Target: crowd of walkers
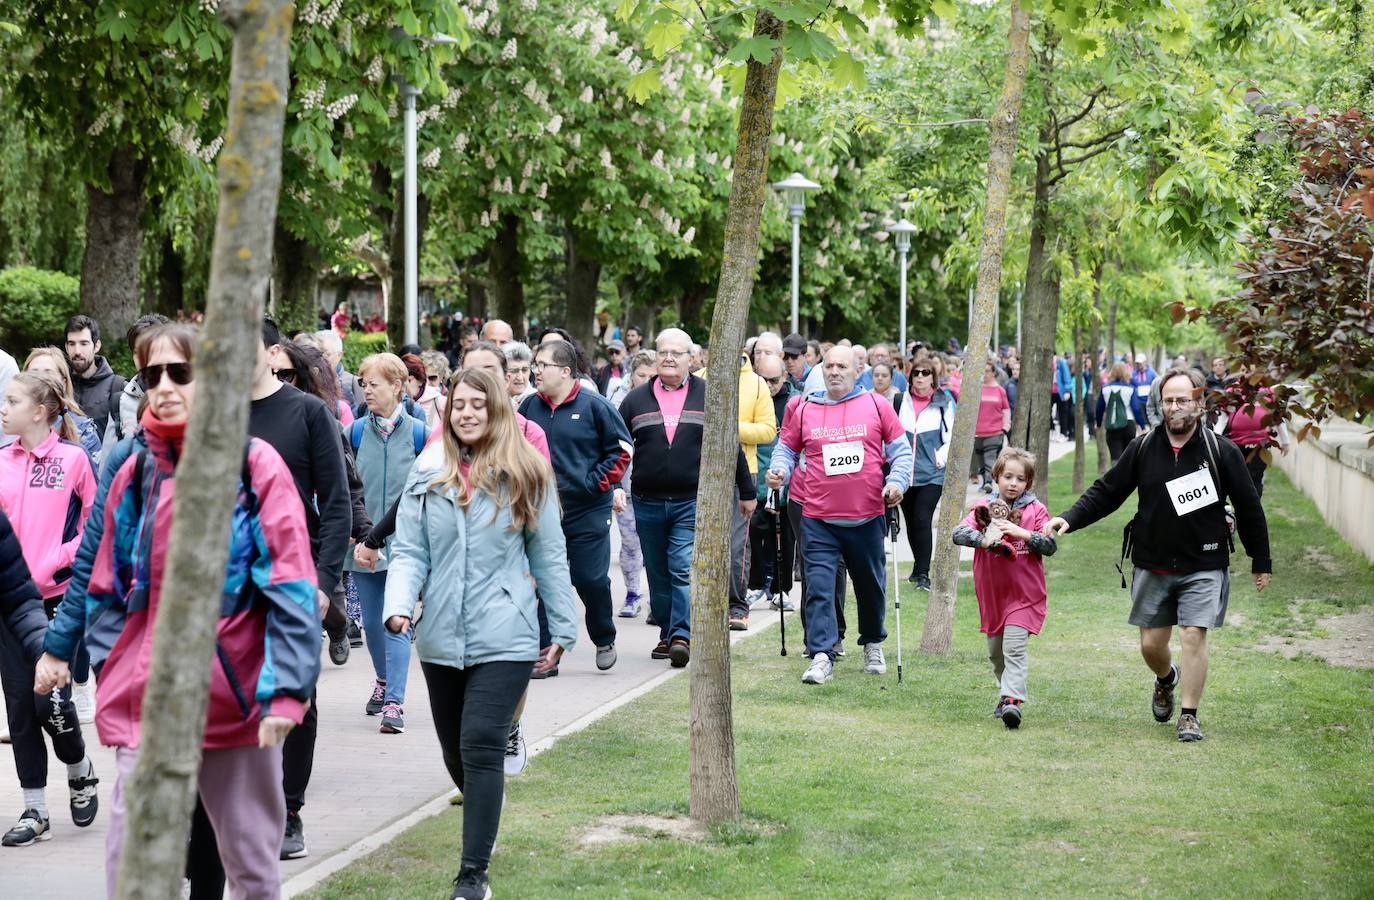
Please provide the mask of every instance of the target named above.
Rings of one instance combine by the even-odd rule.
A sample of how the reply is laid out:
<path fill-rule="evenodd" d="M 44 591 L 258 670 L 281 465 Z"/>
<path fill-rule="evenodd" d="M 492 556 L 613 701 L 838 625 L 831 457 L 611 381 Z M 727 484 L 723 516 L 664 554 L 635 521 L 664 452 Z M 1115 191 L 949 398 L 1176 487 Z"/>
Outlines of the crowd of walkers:
<path fill-rule="evenodd" d="M 307 856 L 305 807 L 318 735 L 317 683 L 322 655 L 338 666 L 364 646 L 374 679 L 356 714 L 376 717 L 381 735 L 404 735 L 410 656 L 417 655 L 445 765 L 464 799 L 462 855 L 452 897 L 490 897 L 487 870 L 503 807 L 504 779 L 522 770 L 526 753 L 520 720 L 532 682 L 557 676 L 576 640 L 579 602 L 596 671 L 617 665 L 617 630 L 640 617 L 659 634 L 651 658 L 682 668 L 692 661 L 691 579 L 706 408 L 705 351 L 683 330 L 603 329 L 593 356 L 560 327 L 537 330 L 524 343 L 499 319 L 455 330 L 441 348 L 374 353 L 350 373 L 342 362 L 349 317 L 342 306 L 323 330 L 286 337 L 266 318 L 254 361 L 250 413 L 220 611 L 187 868 L 191 896 L 275 897 L 280 889 L 277 860 Z M 1131 623 L 1139 627 L 1155 719 L 1171 721 L 1175 686 L 1183 690 L 1178 739 L 1201 740 L 1198 708 L 1206 672 L 1206 633 L 1224 620 L 1232 529 L 1238 529 L 1261 590 L 1270 572 L 1260 448 L 1287 443 L 1255 407 L 1215 415 L 1208 397 L 1230 390 L 1224 359 L 1210 374 L 1176 364 L 1159 377 L 1144 360 L 1055 359 L 1055 426 L 1071 436 L 1085 386 L 1101 378 L 1090 429 L 1102 429 L 1114 466 L 1068 510 L 1056 517 L 1034 496 L 1035 460 L 1010 435 L 1021 367 L 1014 347 L 990 354 L 978 373 L 964 373 L 957 343 L 858 346 L 762 332 L 740 351 L 728 627 L 744 631 L 754 610 L 793 611 L 790 590 L 798 577 L 808 686 L 829 683 L 846 651 L 846 595 L 852 583 L 862 673 L 886 673 L 887 539 L 903 517 L 913 561 L 907 581 L 929 592 L 933 532 L 963 380 L 976 377 L 978 412 L 970 474 L 977 499 L 948 540 L 974 549 L 973 579 L 998 695 L 994 716 L 1019 728 L 1028 698 L 1028 640 L 1045 625 L 1048 597 L 1043 561 L 1067 532 L 1089 526 L 1137 493 Z M 118 884 L 126 785 L 139 755 L 143 700 L 171 530 L 178 461 L 196 395 L 197 328 L 151 315 L 139 319 L 125 336 L 138 372 L 127 382 L 109 368 L 96 321 L 79 315 L 66 324 L 66 348 L 34 347 L 21 367 L 0 351 L 0 674 L 24 809 L 2 844 L 20 848 L 54 835 L 46 792 L 48 746 L 67 767 L 72 823 L 85 828 L 98 817 L 98 784 L 82 725 L 116 751 L 106 842 L 109 893 Z M 610 580 L 612 529 L 618 530 L 625 594 L 615 597 Z M 1172 626 L 1183 629 L 1181 666 L 1171 660 Z"/>

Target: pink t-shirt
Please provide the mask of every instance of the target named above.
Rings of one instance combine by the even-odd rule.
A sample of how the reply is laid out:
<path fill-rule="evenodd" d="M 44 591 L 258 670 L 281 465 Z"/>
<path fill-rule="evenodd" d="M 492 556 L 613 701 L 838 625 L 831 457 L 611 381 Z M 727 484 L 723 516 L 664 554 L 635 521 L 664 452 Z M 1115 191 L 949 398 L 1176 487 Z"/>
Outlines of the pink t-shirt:
<path fill-rule="evenodd" d="M 1043 558 L 1031 551 L 1024 540 L 1010 539 L 1016 555 L 1008 559 L 981 548 L 975 550 L 973 570 L 975 592 L 979 606 L 981 631 L 992 636 L 1001 635 L 1006 625 L 1018 625 L 1033 634 L 1040 633 L 1046 616 L 1047 594 Z M 1033 532 L 1040 531 L 1050 518 L 1047 508 L 1038 500 L 1034 500 L 1021 509 L 1020 527 Z M 972 509 L 961 524 L 977 528 Z M 990 502 L 985 497 L 974 504 L 974 509 Z"/>
<path fill-rule="evenodd" d="M 672 390 L 665 387 L 659 379 L 655 378 L 652 383 L 654 395 L 662 413 L 665 432 L 667 441 L 671 445 L 687 398 L 688 392 L 685 381 L 679 388 Z"/>
<path fill-rule="evenodd" d="M 891 403 L 870 392 L 864 392 L 837 404 L 796 400 L 791 402 L 784 416 L 780 440 L 795 452 L 807 455 L 805 472 L 798 468 L 792 475 L 792 497 L 803 503 L 805 516 L 814 519 L 860 520 L 883 515 L 885 506 L 882 498 L 886 444 L 906 435 Z M 831 468 L 841 470 L 827 474 L 826 446 L 845 445 L 832 452 Z M 859 464 L 857 471 L 843 471 L 853 464 Z"/>
<path fill-rule="evenodd" d="M 1260 393 L 1252 410 L 1248 405 L 1243 405 L 1231 413 L 1227 429 L 1228 435 L 1241 448 L 1249 448 L 1266 443 L 1273 436 L 1270 427 L 1264 424 L 1263 420 L 1270 412 L 1268 405 L 1274 403 L 1272 390 L 1264 389 Z"/>
<path fill-rule="evenodd" d="M 1004 431 L 1005 418 L 1010 409 L 1005 389 L 995 383 L 990 385 L 982 385 L 980 402 L 975 434 L 978 437 L 988 437 L 1000 434 Z"/>

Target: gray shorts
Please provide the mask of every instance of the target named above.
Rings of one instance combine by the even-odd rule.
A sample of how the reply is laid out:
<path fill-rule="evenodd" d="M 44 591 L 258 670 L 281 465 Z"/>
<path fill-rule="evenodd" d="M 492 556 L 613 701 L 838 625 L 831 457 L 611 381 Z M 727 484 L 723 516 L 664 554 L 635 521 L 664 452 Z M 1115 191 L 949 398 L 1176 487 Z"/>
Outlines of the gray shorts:
<path fill-rule="evenodd" d="M 1225 569 L 1203 571 L 1185 574 L 1160 574 L 1135 566 L 1131 591 L 1132 606 L 1128 621 L 1135 626 L 1153 628 L 1177 625 L 1212 629 L 1222 627 L 1229 597 L 1229 571 Z"/>

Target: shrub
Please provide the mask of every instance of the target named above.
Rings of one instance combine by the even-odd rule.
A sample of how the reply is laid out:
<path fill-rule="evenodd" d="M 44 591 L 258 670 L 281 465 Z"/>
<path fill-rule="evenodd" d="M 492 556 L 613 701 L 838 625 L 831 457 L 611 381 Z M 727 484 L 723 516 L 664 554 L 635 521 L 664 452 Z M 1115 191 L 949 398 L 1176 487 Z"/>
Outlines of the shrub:
<path fill-rule="evenodd" d="M 343 366 L 347 371 L 356 373 L 360 364 L 366 357 L 376 353 L 386 352 L 390 349 L 386 333 L 363 334 L 351 333 L 344 339 L 344 347 Z"/>
<path fill-rule="evenodd" d="M 78 312 L 79 280 L 63 273 L 22 266 L 0 270 L 0 345 L 21 360 L 32 347 L 44 345 L 64 346 L 66 320 Z"/>

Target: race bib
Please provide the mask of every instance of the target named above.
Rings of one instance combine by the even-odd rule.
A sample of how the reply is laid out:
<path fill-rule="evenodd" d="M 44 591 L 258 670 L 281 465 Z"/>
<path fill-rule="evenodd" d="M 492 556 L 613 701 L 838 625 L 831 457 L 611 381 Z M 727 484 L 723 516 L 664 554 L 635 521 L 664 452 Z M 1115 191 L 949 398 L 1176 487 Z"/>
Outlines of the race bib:
<path fill-rule="evenodd" d="M 857 472 L 863 467 L 865 450 L 863 441 L 846 442 L 826 444 L 822 447 L 825 475 L 830 476 L 849 474 Z"/>
<path fill-rule="evenodd" d="M 1151 389 L 1151 386 L 1147 384 L 1142 384 L 1137 386 L 1136 390 L 1137 396 L 1144 397 L 1148 397 Z"/>
<path fill-rule="evenodd" d="M 1166 482 L 1166 489 L 1177 514 L 1182 516 L 1218 502 L 1215 485 L 1209 470 L 1205 468 Z"/>

